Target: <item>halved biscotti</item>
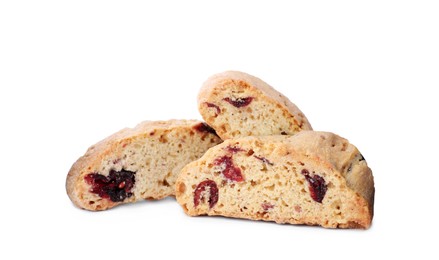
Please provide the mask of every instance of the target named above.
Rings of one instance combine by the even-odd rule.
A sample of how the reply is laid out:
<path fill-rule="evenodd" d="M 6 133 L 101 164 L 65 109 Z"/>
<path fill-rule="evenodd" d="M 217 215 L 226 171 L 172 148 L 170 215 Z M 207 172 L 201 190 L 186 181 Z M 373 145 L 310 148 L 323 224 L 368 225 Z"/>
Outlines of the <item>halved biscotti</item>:
<path fill-rule="evenodd" d="M 291 135 L 303 130 L 312 130 L 311 126 L 303 113 L 286 97 L 260 79 L 251 75 L 233 70 L 211 76 L 204 84 L 201 89 L 198 96 L 198 105 L 199 111 L 206 122 L 215 129 L 217 133 L 223 140 L 247 136 L 280 135 Z"/>
<path fill-rule="evenodd" d="M 208 150 L 204 156 L 183 168 L 176 184 L 176 198 L 187 214 L 192 216 L 203 215 L 215 215 L 256 220 L 274 221 L 278 223 L 317 225 L 329 228 L 369 228 L 373 216 L 374 184 L 372 173 L 361 153 L 345 139 L 331 133 L 323 132 L 303 131 L 293 136 L 279 136 L 249 137 L 227 140 L 223 143 Z"/>
<path fill-rule="evenodd" d="M 203 122 L 192 120 L 172 120 L 168 121 L 144 122 L 131 129 L 127 128 L 116 133 L 89 148 L 86 153 L 75 162 L 69 171 L 66 182 L 66 187 L 68 195 L 74 204 L 81 208 L 89 210 L 103 210 L 111 208 L 122 203 L 128 203 L 146 199 L 160 199 L 174 194 L 174 187 L 177 176 L 183 167 L 190 162 L 200 158 L 209 148 L 222 142 L 213 129 Z"/>

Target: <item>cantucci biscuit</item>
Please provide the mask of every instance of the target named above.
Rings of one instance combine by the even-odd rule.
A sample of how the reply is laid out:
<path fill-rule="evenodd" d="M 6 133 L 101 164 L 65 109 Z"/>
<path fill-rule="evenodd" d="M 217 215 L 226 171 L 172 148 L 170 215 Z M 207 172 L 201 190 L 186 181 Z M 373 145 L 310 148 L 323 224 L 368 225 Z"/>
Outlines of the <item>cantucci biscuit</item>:
<path fill-rule="evenodd" d="M 68 195 L 74 204 L 81 208 L 89 210 L 104 210 L 123 203 L 128 203 L 146 199 L 160 199 L 174 194 L 174 187 L 177 176 L 182 168 L 188 163 L 201 157 L 207 149 L 222 142 L 222 141 L 208 125 L 202 122 L 193 120 L 171 120 L 169 121 L 144 122 L 132 129 L 126 128 L 114 134 L 89 148 L 87 152 L 73 164 L 67 177 L 66 186 Z"/>
<path fill-rule="evenodd" d="M 286 97 L 260 79 L 245 73 L 236 71 L 228 71 L 210 77 L 204 84 L 201 89 L 198 96 L 198 105 L 199 111 L 205 121 L 216 130 L 217 134 L 224 140 L 234 138 L 248 136 L 279 135 L 292 135 L 303 130 L 313 130 L 304 114 Z"/>
<path fill-rule="evenodd" d="M 223 143 L 208 150 L 204 156 L 184 167 L 176 183 L 176 198 L 187 214 L 192 216 L 203 215 L 219 215 L 229 217 L 271 221 L 294 224 L 318 225 L 328 228 L 369 228 L 373 215 L 374 193 L 374 183 L 372 173 L 361 153 L 345 139 L 331 133 L 323 132 L 303 131 L 293 136 L 281 136 L 247 137 L 227 140 Z"/>

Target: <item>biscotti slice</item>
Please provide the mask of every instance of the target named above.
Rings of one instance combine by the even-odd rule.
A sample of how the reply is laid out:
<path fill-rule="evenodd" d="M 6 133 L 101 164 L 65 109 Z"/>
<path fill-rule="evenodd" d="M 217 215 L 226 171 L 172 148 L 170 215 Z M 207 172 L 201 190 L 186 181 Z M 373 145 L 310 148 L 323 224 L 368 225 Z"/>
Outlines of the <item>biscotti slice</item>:
<path fill-rule="evenodd" d="M 114 134 L 89 148 L 87 152 L 73 164 L 67 177 L 66 186 L 68 195 L 74 204 L 81 208 L 89 210 L 103 210 L 111 208 L 122 203 L 129 203 L 145 199 L 160 199 L 174 194 L 174 187 L 177 176 L 183 167 L 190 162 L 200 158 L 209 148 L 222 142 L 213 129 L 203 122 L 192 120 L 171 120 L 169 121 L 144 122 L 132 129 L 126 128 Z"/>
<path fill-rule="evenodd" d="M 203 215 L 215 215 L 256 220 L 274 221 L 280 223 L 318 225 L 328 228 L 369 228 L 373 216 L 374 184 L 372 173 L 365 160 L 357 148 L 344 139 L 334 134 L 325 132 L 304 131 L 292 136 L 247 137 L 227 140 L 223 143 L 208 150 L 202 158 L 187 165 L 178 177 L 176 185 L 176 198 L 187 214 L 192 216 Z"/>
<path fill-rule="evenodd" d="M 251 75 L 233 70 L 211 76 L 204 84 L 201 89 L 198 96 L 198 105 L 199 111 L 206 122 L 215 129 L 217 133 L 223 140 L 248 136 L 279 135 L 292 135 L 302 130 L 312 130 L 311 126 L 303 113 L 286 97 L 260 79 Z"/>

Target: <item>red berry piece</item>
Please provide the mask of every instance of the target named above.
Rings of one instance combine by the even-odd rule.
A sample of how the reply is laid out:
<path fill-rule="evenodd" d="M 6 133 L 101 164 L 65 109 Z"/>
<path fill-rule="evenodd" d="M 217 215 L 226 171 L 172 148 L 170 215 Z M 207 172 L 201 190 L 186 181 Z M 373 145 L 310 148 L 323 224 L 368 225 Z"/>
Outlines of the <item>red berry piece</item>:
<path fill-rule="evenodd" d="M 223 100 L 238 108 L 247 106 L 253 101 L 253 97 L 249 97 L 243 98 L 232 99 L 228 97 L 226 98 L 223 99 Z"/>
<path fill-rule="evenodd" d="M 205 201 L 206 197 L 208 194 L 208 198 L 209 208 L 213 208 L 218 201 L 219 196 L 218 191 L 217 185 L 214 181 L 210 180 L 206 180 L 202 182 L 198 184 L 198 185 L 194 191 L 194 206 L 196 207 L 199 205 L 200 201 Z"/>
<path fill-rule="evenodd" d="M 274 164 L 267 159 L 268 158 L 262 157 L 261 157 L 254 155 L 255 158 L 262 161 L 263 163 L 273 166 Z"/>
<path fill-rule="evenodd" d="M 262 203 L 261 205 L 262 209 L 266 212 L 266 211 L 270 211 L 269 210 L 274 208 L 274 205 L 273 205 L 269 203 Z"/>
<path fill-rule="evenodd" d="M 206 102 L 204 103 L 208 106 L 207 107 L 211 108 L 215 108 L 216 112 L 216 116 L 217 115 L 221 113 L 221 109 L 219 108 L 220 107 L 212 103 Z"/>
<path fill-rule="evenodd" d="M 133 194 L 131 191 L 135 183 L 135 172 L 127 171 L 126 170 L 118 171 L 111 170 L 109 175 L 105 176 L 97 173 L 91 173 L 85 176 L 84 179 L 87 184 L 91 185 L 90 192 L 98 195 L 103 198 L 109 199 L 114 202 L 120 202 L 132 196 Z"/>
<path fill-rule="evenodd" d="M 245 150 L 239 147 L 235 146 L 231 147 L 233 146 L 228 146 L 224 148 L 227 152 L 234 154 L 240 152 L 245 152 Z"/>
<path fill-rule="evenodd" d="M 200 123 L 194 126 L 194 129 L 199 132 L 203 133 L 204 132 L 211 133 L 215 135 L 217 135 L 215 130 L 207 124 L 205 122 L 201 122 L 203 123 Z"/>
<path fill-rule="evenodd" d="M 241 169 L 235 166 L 234 166 L 233 162 L 232 157 L 226 156 L 225 156 L 215 159 L 214 164 L 221 167 L 222 171 L 222 173 L 226 179 L 233 181 L 240 182 L 244 181 L 244 177 L 242 176 Z"/>
<path fill-rule="evenodd" d="M 300 174 L 304 175 L 309 184 L 309 189 L 312 199 L 317 202 L 322 203 L 322 201 L 325 195 L 327 190 L 327 186 L 324 179 L 321 176 L 317 175 L 310 176 L 309 171 L 305 169 L 304 168 Z"/>

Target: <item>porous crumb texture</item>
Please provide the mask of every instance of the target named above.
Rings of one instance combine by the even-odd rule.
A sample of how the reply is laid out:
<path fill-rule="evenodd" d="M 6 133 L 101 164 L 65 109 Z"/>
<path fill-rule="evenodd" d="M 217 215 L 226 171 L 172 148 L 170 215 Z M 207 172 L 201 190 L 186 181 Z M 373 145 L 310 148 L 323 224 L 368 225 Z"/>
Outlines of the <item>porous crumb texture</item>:
<path fill-rule="evenodd" d="M 176 198 L 187 214 L 192 216 L 203 215 L 215 215 L 256 220 L 274 221 L 280 223 L 318 225 L 328 228 L 369 228 L 373 217 L 374 185 L 372 173 L 364 158 L 357 149 L 346 140 L 334 134 L 325 132 L 303 131 L 293 136 L 247 137 L 229 140 L 208 150 L 202 158 L 184 167 L 176 183 Z"/>
<path fill-rule="evenodd" d="M 171 120 L 168 121 L 144 122 L 131 129 L 124 129 L 90 147 L 85 154 L 74 163 L 67 177 L 66 185 L 67 193 L 74 204 L 81 208 L 89 210 L 104 210 L 123 203 L 128 203 L 146 199 L 160 199 L 174 194 L 176 177 L 185 165 L 201 157 L 209 148 L 223 142 L 212 129 L 202 122 L 194 120 Z"/>
<path fill-rule="evenodd" d="M 248 136 L 281 135 L 292 135 L 302 130 L 312 130 L 311 126 L 303 113 L 286 97 L 260 79 L 245 73 L 236 71 L 228 71 L 210 77 L 203 85 L 198 96 L 198 108 L 204 120 L 215 129 L 217 133 L 223 140 Z"/>

